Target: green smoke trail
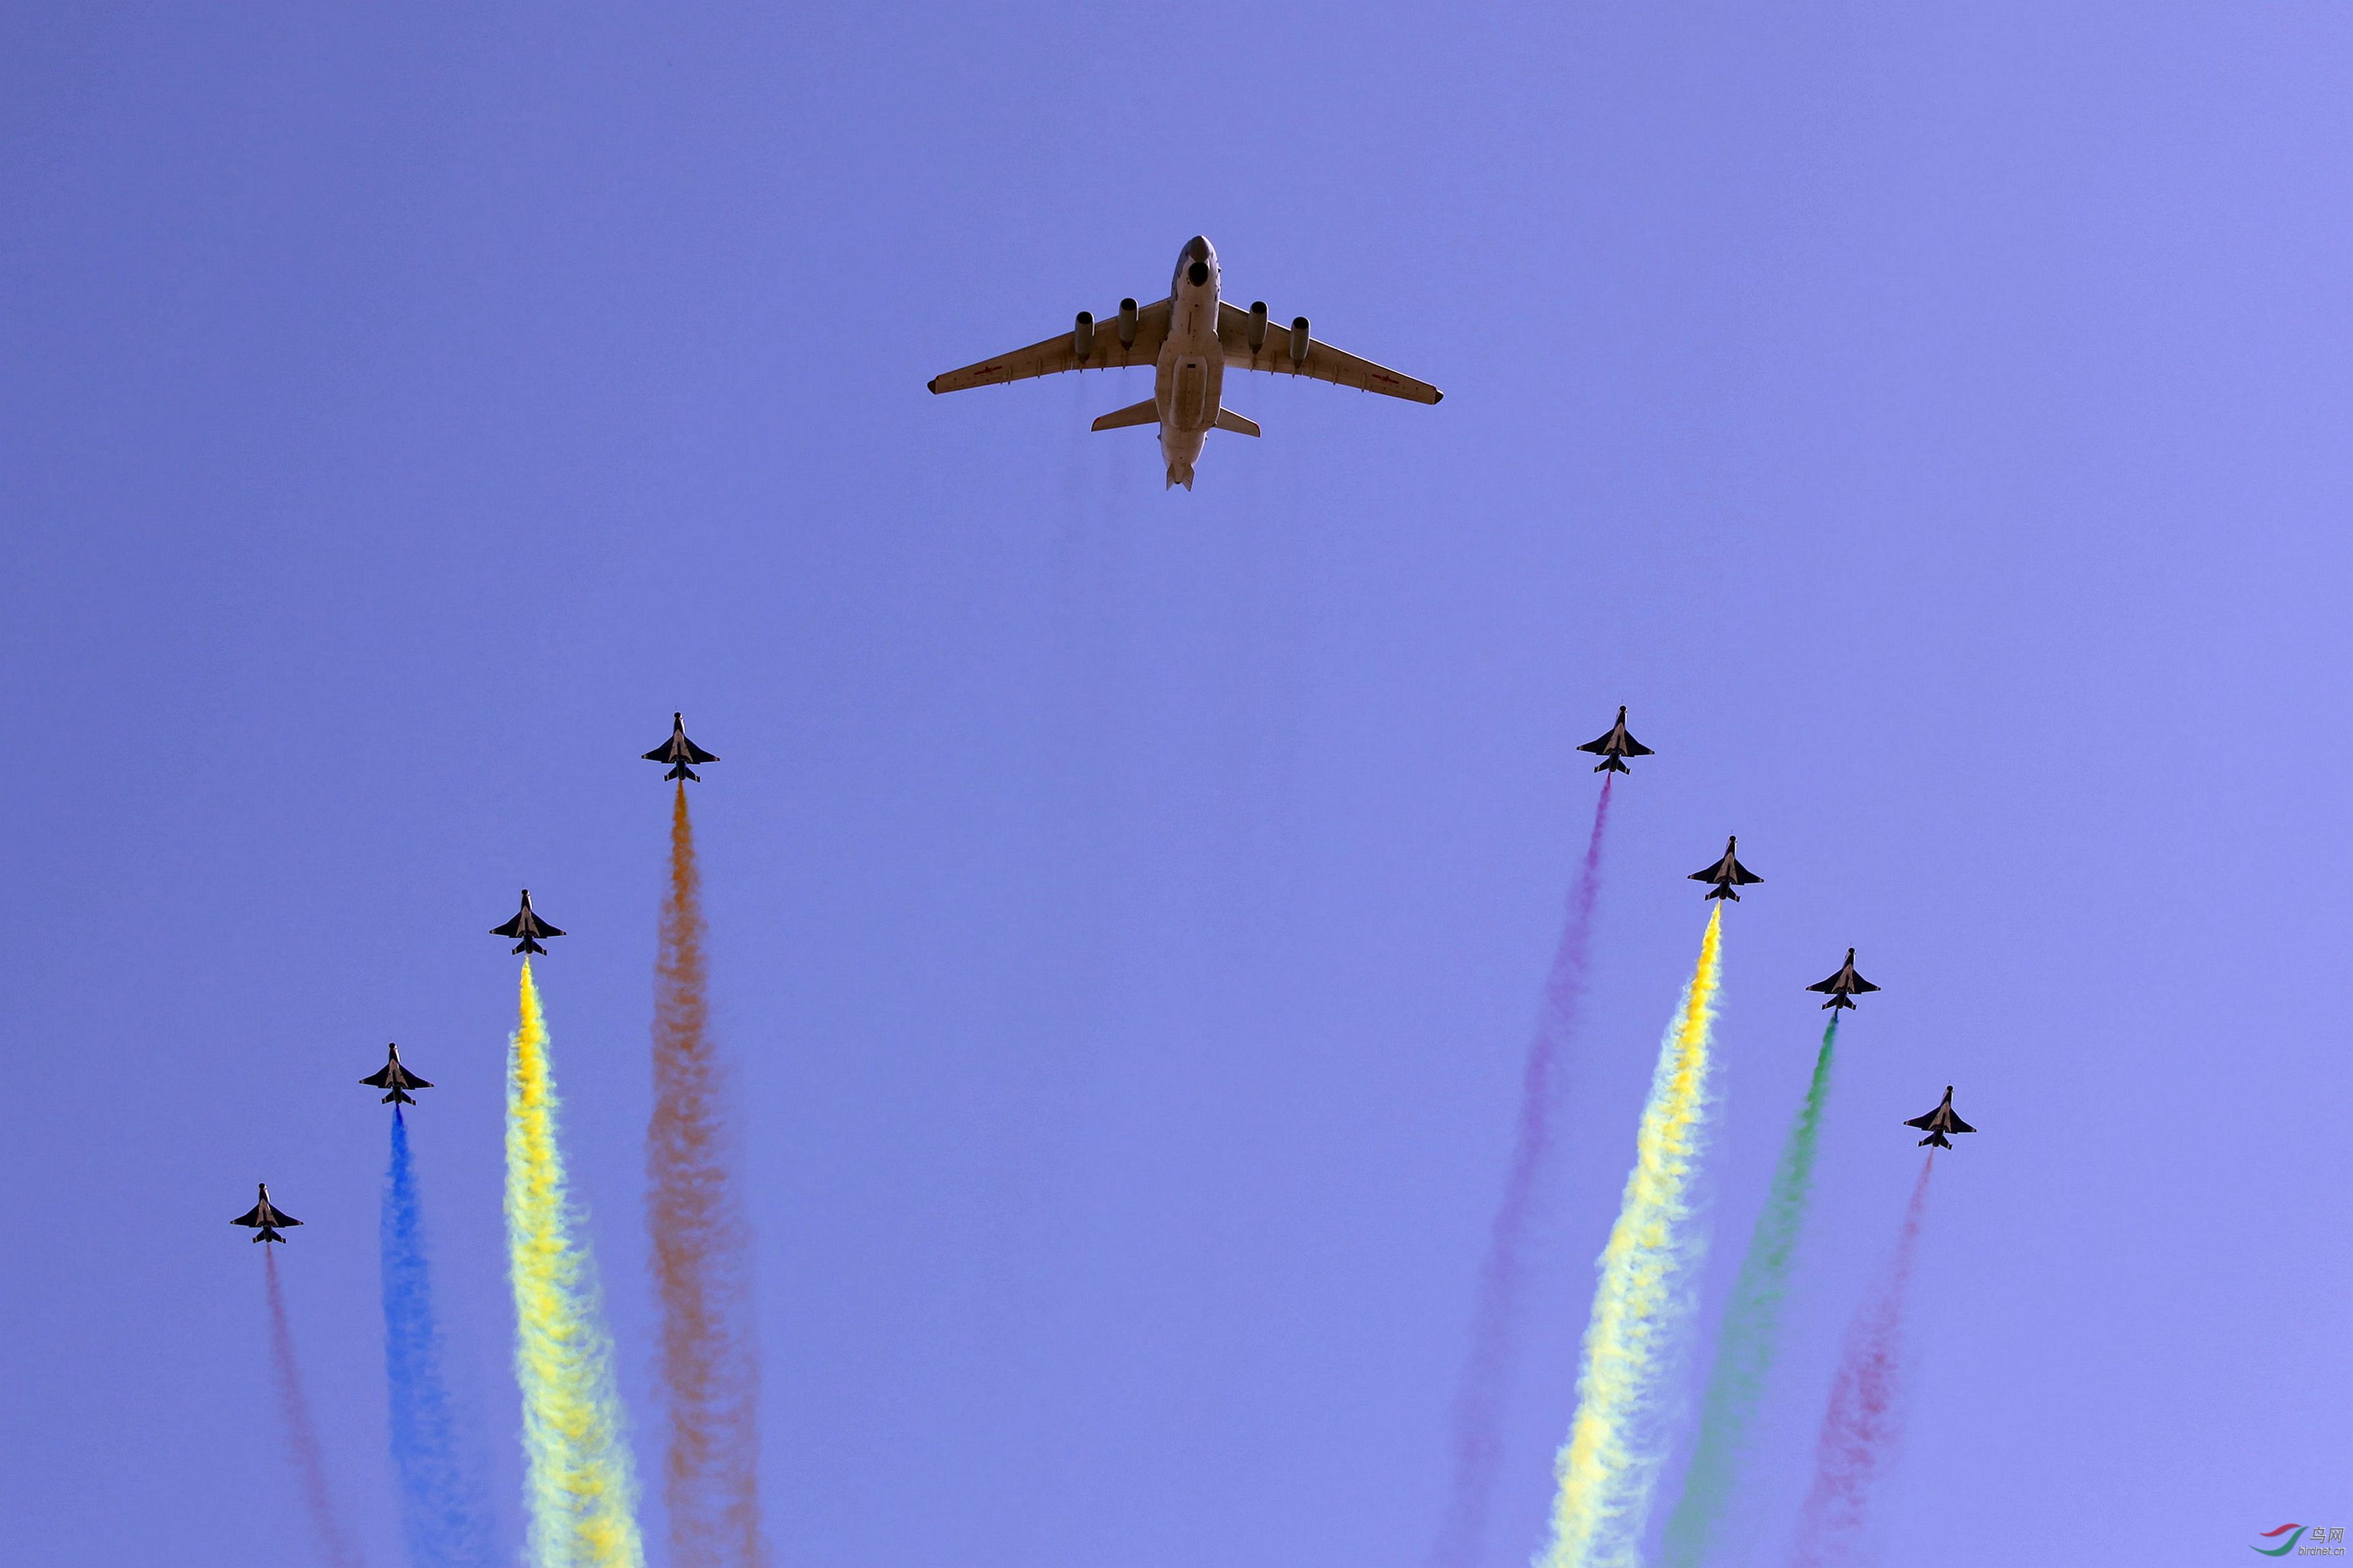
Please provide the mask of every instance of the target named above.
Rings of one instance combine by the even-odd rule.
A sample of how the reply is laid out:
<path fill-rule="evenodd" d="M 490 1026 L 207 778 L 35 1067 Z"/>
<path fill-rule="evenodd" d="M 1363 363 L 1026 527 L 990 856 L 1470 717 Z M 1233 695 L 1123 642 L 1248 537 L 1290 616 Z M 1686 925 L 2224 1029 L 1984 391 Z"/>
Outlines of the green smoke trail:
<path fill-rule="evenodd" d="M 1820 1120 L 1831 1081 L 1838 1016 L 1835 1012 L 1823 1037 L 1807 1093 L 1784 1143 L 1765 1205 L 1757 1219 L 1724 1318 L 1704 1399 L 1700 1431 L 1680 1497 L 1665 1528 L 1663 1547 L 1664 1568 L 1696 1568 L 1705 1560 L 1736 1486 L 1779 1344 L 1782 1310 L 1812 1187 Z"/>

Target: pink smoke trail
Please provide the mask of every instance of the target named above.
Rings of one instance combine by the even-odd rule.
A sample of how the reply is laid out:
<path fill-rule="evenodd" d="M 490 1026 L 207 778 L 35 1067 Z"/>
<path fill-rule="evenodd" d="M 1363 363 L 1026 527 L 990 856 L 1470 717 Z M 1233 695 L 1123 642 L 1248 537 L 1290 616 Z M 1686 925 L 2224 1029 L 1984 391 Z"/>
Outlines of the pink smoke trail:
<path fill-rule="evenodd" d="M 1817 1474 L 1800 1513 L 1790 1568 L 1825 1568 L 1864 1561 L 1871 1494 L 1880 1477 L 1892 1468 L 1900 1446 L 1900 1357 L 1905 1305 L 1935 1156 L 1931 1152 L 1916 1178 L 1888 1275 L 1850 1328 L 1819 1442 Z"/>
<path fill-rule="evenodd" d="M 345 1535 L 332 1501 L 323 1454 L 299 1368 L 279 1277 L 274 1247 L 264 1247 L 274 1378 L 290 1451 L 304 1500 L 326 1559 L 337 1568 L 363 1568 L 364 1559 Z"/>
<path fill-rule="evenodd" d="M 1471 1568 L 1481 1557 L 1501 1466 L 1503 1415 L 1516 1360 L 1525 1279 L 1523 1254 L 1551 1144 L 1560 1059 L 1579 1019 L 1589 962 L 1590 937 L 1614 775 L 1605 775 L 1581 865 L 1568 892 L 1563 925 L 1546 986 L 1537 1026 L 1525 1057 L 1515 1144 L 1482 1263 L 1471 1342 L 1452 1411 L 1453 1486 L 1429 1562 L 1435 1568 Z"/>

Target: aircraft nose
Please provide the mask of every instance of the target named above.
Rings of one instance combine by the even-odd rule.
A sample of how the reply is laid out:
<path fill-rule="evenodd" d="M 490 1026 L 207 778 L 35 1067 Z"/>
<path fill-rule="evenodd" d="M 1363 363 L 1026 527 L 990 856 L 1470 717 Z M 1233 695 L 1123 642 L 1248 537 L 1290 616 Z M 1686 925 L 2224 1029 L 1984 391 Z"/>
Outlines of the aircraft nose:
<path fill-rule="evenodd" d="M 1204 236 L 1196 235 L 1185 246 L 1184 255 L 1187 261 L 1214 261 L 1215 255 L 1214 248 Z"/>

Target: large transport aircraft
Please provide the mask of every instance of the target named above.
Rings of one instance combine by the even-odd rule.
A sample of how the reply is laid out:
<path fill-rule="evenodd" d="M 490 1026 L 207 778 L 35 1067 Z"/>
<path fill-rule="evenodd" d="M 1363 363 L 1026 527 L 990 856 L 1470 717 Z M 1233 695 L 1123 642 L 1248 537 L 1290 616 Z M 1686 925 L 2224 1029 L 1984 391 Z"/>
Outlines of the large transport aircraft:
<path fill-rule="evenodd" d="M 1222 373 L 1229 367 L 1312 378 L 1434 405 L 1443 395 L 1435 386 L 1350 354 L 1312 337 L 1307 317 L 1295 317 L 1287 328 L 1270 320 L 1263 300 L 1245 310 L 1221 300 L 1217 254 L 1206 237 L 1195 236 L 1179 253 L 1168 299 L 1146 305 L 1123 299 L 1116 318 L 1100 324 L 1092 312 L 1080 311 L 1072 331 L 1005 355 L 941 374 L 926 384 L 934 395 L 1077 370 L 1152 365 L 1156 369 L 1153 397 L 1101 416 L 1092 429 L 1158 425 L 1168 487 L 1192 488 L 1195 467 L 1211 428 L 1258 437 L 1258 425 L 1221 405 Z"/>

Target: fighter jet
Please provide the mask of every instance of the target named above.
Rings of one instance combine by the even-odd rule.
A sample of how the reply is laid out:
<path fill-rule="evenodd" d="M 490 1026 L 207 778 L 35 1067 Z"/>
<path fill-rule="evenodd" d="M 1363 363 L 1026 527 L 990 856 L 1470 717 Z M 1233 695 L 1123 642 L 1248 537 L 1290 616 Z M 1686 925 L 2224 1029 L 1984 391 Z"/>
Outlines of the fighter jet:
<path fill-rule="evenodd" d="M 1948 1150 L 1953 1147 L 1946 1136 L 1949 1133 L 1971 1133 L 1978 1130 L 1960 1119 L 1952 1108 L 1953 1087 L 1948 1085 L 1938 1107 L 1923 1116 L 1906 1121 L 1904 1125 L 1926 1131 L 1928 1135 L 1918 1142 L 1920 1147 L 1932 1145 Z"/>
<path fill-rule="evenodd" d="M 402 1064 L 398 1056 L 396 1044 L 388 1046 L 388 1064 L 376 1073 L 360 1080 L 364 1085 L 387 1089 L 380 1103 L 417 1103 L 406 1090 L 415 1089 L 430 1089 L 433 1084 L 416 1076 Z"/>
<path fill-rule="evenodd" d="M 690 764 L 712 763 L 722 759 L 702 750 L 689 740 L 682 728 L 682 715 L 674 712 L 673 732 L 665 743 L 644 754 L 644 759 L 672 764 L 663 778 L 700 782 L 700 776 Z"/>
<path fill-rule="evenodd" d="M 1853 994 L 1878 991 L 1880 987 L 1861 977 L 1854 968 L 1854 948 L 1850 948 L 1841 968 L 1831 977 L 1807 987 L 1810 991 L 1830 994 L 1831 999 L 1821 1005 L 1826 1009 L 1853 1008 L 1854 1005 L 1851 998 Z"/>
<path fill-rule="evenodd" d="M 511 952 L 515 953 L 547 952 L 536 939 L 545 937 L 558 937 L 566 933 L 560 929 L 553 927 L 534 914 L 527 889 L 522 890 L 521 910 L 517 916 L 500 927 L 491 928 L 491 934 L 521 939 Z"/>
<path fill-rule="evenodd" d="M 302 1222 L 275 1208 L 270 1201 L 266 1184 L 259 1184 L 259 1202 L 255 1207 L 229 1222 L 235 1225 L 256 1228 L 258 1233 L 251 1239 L 257 1243 L 282 1243 L 286 1238 L 279 1233 L 279 1227 L 299 1226 Z"/>
<path fill-rule="evenodd" d="M 1741 865 L 1736 858 L 1736 836 L 1728 838 L 1726 851 L 1720 861 L 1704 869 L 1691 874 L 1689 879 L 1715 884 L 1712 891 L 1704 897 L 1707 901 L 1721 899 L 1739 901 L 1739 895 L 1735 889 L 1736 885 L 1751 885 L 1764 880 Z"/>
<path fill-rule="evenodd" d="M 1080 310 L 1071 332 L 934 377 L 926 384 L 934 395 L 1070 371 L 1152 365 L 1156 372 L 1153 397 L 1096 418 L 1093 430 L 1157 425 L 1168 486 L 1192 489 L 1196 465 L 1210 429 L 1258 437 L 1258 425 L 1221 405 L 1222 376 L 1229 367 L 1311 378 L 1433 405 L 1443 396 L 1437 387 L 1352 355 L 1311 337 L 1308 317 L 1294 317 L 1288 328 L 1270 321 L 1265 302 L 1254 302 L 1247 311 L 1221 300 L 1219 262 L 1208 238 L 1197 235 L 1179 250 L 1168 299 L 1140 307 L 1134 298 L 1122 300 L 1116 317 L 1100 330 L 1094 314 Z"/>
<path fill-rule="evenodd" d="M 1629 773 L 1623 759 L 1629 756 L 1654 754 L 1652 750 L 1633 739 L 1627 731 L 1626 721 L 1627 707 L 1620 705 L 1614 726 L 1602 736 L 1577 747 L 1579 751 L 1601 755 L 1605 759 L 1591 771 L 1603 772 Z"/>

